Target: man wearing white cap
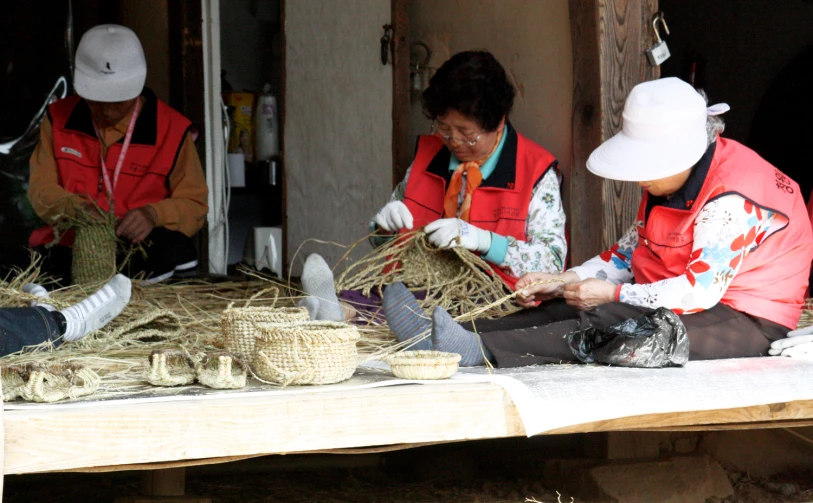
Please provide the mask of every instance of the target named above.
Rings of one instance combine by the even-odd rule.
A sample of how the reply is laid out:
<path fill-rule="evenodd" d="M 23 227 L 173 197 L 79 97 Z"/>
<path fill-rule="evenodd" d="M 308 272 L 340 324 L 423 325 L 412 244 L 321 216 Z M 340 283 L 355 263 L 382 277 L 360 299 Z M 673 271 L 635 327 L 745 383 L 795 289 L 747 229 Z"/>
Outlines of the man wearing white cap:
<path fill-rule="evenodd" d="M 87 31 L 77 47 L 74 87 L 78 95 L 57 101 L 49 107 L 47 119 L 42 122 L 40 142 L 32 155 L 28 197 L 36 213 L 48 223 L 53 223 L 81 208 L 91 211 L 113 212 L 120 220 L 115 233 L 122 239 L 147 245 L 147 258 L 137 256 L 130 266 L 130 274 L 143 273 L 155 280 L 165 279 L 178 270 L 193 270 L 197 264 L 195 249 L 190 238 L 202 227 L 207 211 L 208 191 L 200 161 L 190 134 L 191 122 L 145 89 L 146 62 L 140 41 L 131 29 L 117 25 L 100 25 Z M 30 247 L 40 247 L 55 240 L 51 226 L 34 231 L 29 240 Z M 73 240 L 73 234 L 64 236 L 50 254 L 62 254 L 62 263 Z M 65 275 L 65 270 L 51 272 Z"/>
<path fill-rule="evenodd" d="M 662 307 L 673 310 L 683 322 L 690 342 L 690 360 L 768 355 L 772 342 L 782 340 L 800 319 L 813 253 L 813 233 L 798 185 L 742 144 L 719 137 L 724 125 L 718 115 L 729 108 L 722 104 L 707 109 L 705 99 L 688 84 L 674 77 L 636 85 L 623 108 L 623 130 L 594 151 L 586 164 L 591 173 L 610 179 L 636 182 L 645 190 L 636 222 L 617 244 L 594 258 L 559 275 L 529 273 L 517 282 L 519 304 L 530 309 L 515 317 L 477 322 L 478 335 L 434 313 L 432 336 L 433 350 L 460 352 L 464 366 L 483 364 L 486 358 L 501 367 L 576 360 L 565 336 L 590 327 L 603 329 Z"/>

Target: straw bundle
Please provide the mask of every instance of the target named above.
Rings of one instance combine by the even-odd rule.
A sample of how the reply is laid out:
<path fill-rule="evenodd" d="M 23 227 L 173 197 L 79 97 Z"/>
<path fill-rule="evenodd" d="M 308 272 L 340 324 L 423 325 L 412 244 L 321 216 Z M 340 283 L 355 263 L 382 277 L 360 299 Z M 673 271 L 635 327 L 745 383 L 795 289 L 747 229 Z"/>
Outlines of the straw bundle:
<path fill-rule="evenodd" d="M 249 364 L 253 362 L 255 339 L 258 334 L 257 324 L 268 323 L 284 323 L 310 320 L 309 314 L 305 308 L 293 307 L 278 308 L 266 307 L 253 307 L 235 308 L 231 307 L 222 312 L 221 321 L 221 328 L 225 347 L 228 351 L 245 355 Z"/>
<path fill-rule="evenodd" d="M 499 303 L 484 311 L 478 308 L 503 298 L 511 292 L 494 272 L 491 266 L 477 255 L 461 247 L 442 250 L 431 245 L 423 231 L 415 231 L 399 237 L 380 247 L 357 262 L 349 266 L 336 282 L 338 290 L 356 290 L 367 296 L 394 282 L 402 282 L 414 291 L 426 291 L 426 298 L 420 302 L 423 309 L 427 311 L 439 306 L 456 316 L 478 311 L 477 318 L 499 318 L 518 311 L 518 307 L 510 303 Z"/>
<path fill-rule="evenodd" d="M 282 385 L 321 384 L 330 384 L 343 381 L 350 378 L 357 367 L 358 355 L 356 344 L 360 337 L 358 330 L 352 325 L 335 322 L 302 322 L 283 324 L 258 324 L 260 335 L 256 338 L 254 359 L 251 368 L 257 378 L 264 381 Z"/>

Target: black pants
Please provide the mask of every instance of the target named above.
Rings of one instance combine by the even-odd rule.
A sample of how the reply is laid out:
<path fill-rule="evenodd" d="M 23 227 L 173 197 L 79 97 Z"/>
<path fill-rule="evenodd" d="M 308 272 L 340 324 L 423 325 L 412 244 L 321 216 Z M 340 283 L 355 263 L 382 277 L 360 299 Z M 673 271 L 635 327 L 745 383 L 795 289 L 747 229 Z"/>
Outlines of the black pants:
<path fill-rule="evenodd" d="M 121 272 L 131 277 L 135 277 L 140 274 L 145 278 L 155 278 L 170 275 L 178 268 L 188 269 L 190 264 L 192 269 L 197 265 L 197 253 L 192 239 L 180 232 L 158 227 L 153 230 L 143 242 L 147 257 L 136 251 Z M 42 272 L 54 278 L 61 284 L 67 286 L 71 283 L 72 248 L 58 245 L 48 248 L 44 246 L 36 247 L 35 251 L 43 257 Z M 21 269 L 25 269 L 30 261 L 30 251 L 20 249 L 15 256 L 4 261 L 6 266 L 13 265 Z M 125 258 L 124 254 L 120 254 L 119 258 L 120 262 Z"/>
<path fill-rule="evenodd" d="M 61 313 L 40 307 L 31 308 L 0 308 L 0 357 L 19 351 L 26 346 L 36 345 L 46 341 L 53 341 L 64 334 L 66 321 Z"/>
<path fill-rule="evenodd" d="M 608 303 L 588 311 L 580 311 L 568 305 L 561 299 L 554 299 L 539 306 L 498 320 L 482 320 L 474 323 L 485 345 L 491 352 L 498 367 L 515 367 L 528 365 L 577 361 L 569 348 L 567 334 L 593 327 L 600 329 L 606 328 L 622 321 L 648 313 L 653 310 L 618 302 Z M 690 360 L 709 360 L 727 358 L 750 357 L 766 355 L 771 342 L 785 337 L 789 329 L 776 323 L 740 312 L 720 303 L 710 309 L 701 312 L 679 316 L 685 326 L 690 343 Z M 464 328 L 472 329 L 470 322 Z"/>

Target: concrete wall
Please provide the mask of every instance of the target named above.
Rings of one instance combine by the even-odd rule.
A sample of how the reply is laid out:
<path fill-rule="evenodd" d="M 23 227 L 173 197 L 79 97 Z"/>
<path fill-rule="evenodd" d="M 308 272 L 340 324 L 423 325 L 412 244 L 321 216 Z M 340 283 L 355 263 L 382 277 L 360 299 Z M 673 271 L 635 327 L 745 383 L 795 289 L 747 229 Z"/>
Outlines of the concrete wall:
<path fill-rule="evenodd" d="M 540 144 L 555 155 L 565 171 L 569 172 L 571 156 L 572 78 L 572 53 L 568 6 L 567 0 L 410 0 L 411 39 L 426 42 L 434 53 L 429 67 L 438 67 L 456 52 L 473 49 L 486 49 L 493 53 L 505 68 L 517 89 L 517 99 L 510 119 L 519 132 Z M 423 116 L 419 93 L 412 92 L 410 127 L 410 137 L 428 133 L 430 122 Z"/>
<path fill-rule="evenodd" d="M 346 251 L 338 247 L 306 243 L 294 262 L 293 257 L 303 242 L 314 239 L 350 244 L 368 234 L 368 221 L 390 196 L 392 175 L 392 67 L 380 64 L 380 40 L 383 25 L 390 22 L 390 0 L 287 0 L 285 4 L 286 68 L 284 123 L 284 147 L 287 190 L 287 249 L 294 275 L 299 273 L 302 261 L 310 251 L 319 251 L 333 265 Z M 355 256 L 369 251 L 367 244 L 362 242 Z"/>
<path fill-rule="evenodd" d="M 726 136 L 742 141 L 746 140 L 758 105 L 771 82 L 777 74 L 791 59 L 813 43 L 813 32 L 808 25 L 813 18 L 813 3 L 800 0 L 714 0 L 660 0 L 660 7 L 664 12 L 672 34 L 666 39 L 673 57 L 663 65 L 663 76 L 675 75 L 685 78 L 687 60 L 695 53 L 706 62 L 700 66 L 702 81 L 698 83 L 707 89 L 712 101 L 725 101 L 731 105 L 731 111 L 725 114 L 726 124 Z"/>

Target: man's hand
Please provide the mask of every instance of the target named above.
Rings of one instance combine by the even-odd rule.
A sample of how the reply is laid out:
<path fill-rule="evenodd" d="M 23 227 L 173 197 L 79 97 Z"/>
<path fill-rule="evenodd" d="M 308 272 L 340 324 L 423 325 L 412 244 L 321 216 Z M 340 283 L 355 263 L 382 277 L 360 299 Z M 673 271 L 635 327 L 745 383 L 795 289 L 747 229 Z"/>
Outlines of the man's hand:
<path fill-rule="evenodd" d="M 427 233 L 429 242 L 433 245 L 439 248 L 453 248 L 459 246 L 475 252 L 488 253 L 491 246 L 492 238 L 490 232 L 478 228 L 458 218 L 448 218 L 437 220 L 425 226 L 424 230 Z"/>
<path fill-rule="evenodd" d="M 116 231 L 116 235 L 126 239 L 136 244 L 141 242 L 148 236 L 155 226 L 157 219 L 157 215 L 152 207 L 145 206 L 140 208 L 134 209 L 126 213 Z"/>
<path fill-rule="evenodd" d="M 568 284 L 563 287 L 562 295 L 568 304 L 581 310 L 588 310 L 603 304 L 615 301 L 616 285 L 594 278 L 589 278 L 585 280 Z"/>
<path fill-rule="evenodd" d="M 535 272 L 526 274 L 519 279 L 515 286 L 515 290 L 519 292 L 516 298 L 518 304 L 522 307 L 527 308 L 531 308 L 535 306 L 537 302 L 548 300 L 562 295 L 563 286 L 568 283 L 581 281 L 575 273 L 570 272 L 566 272 L 562 274 L 552 274 Z"/>

